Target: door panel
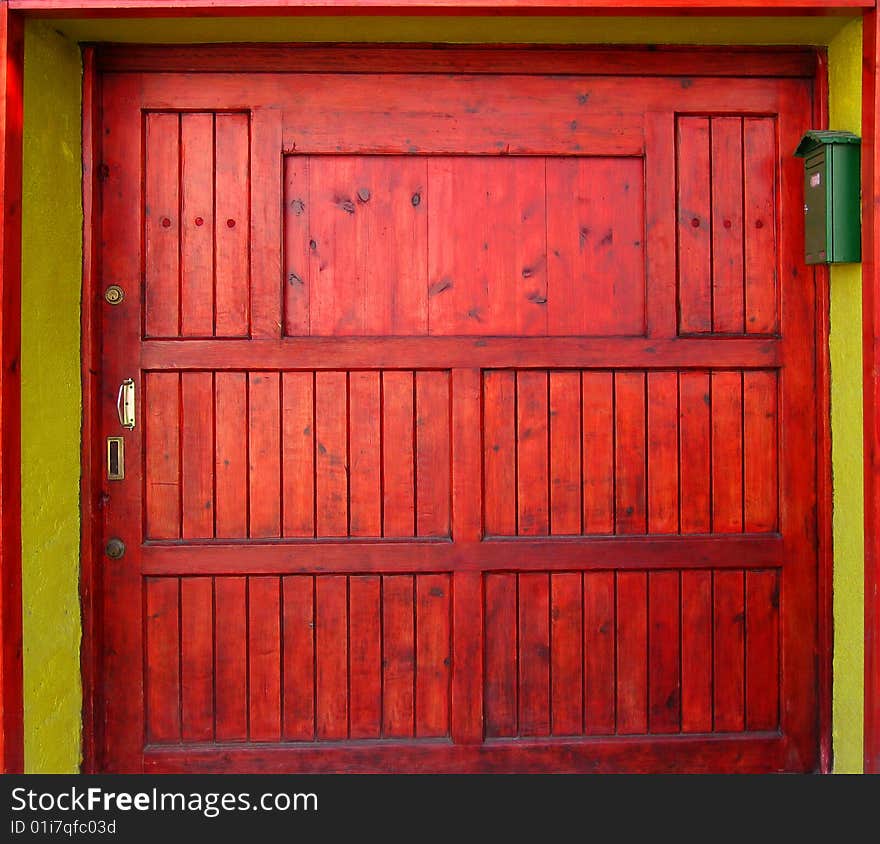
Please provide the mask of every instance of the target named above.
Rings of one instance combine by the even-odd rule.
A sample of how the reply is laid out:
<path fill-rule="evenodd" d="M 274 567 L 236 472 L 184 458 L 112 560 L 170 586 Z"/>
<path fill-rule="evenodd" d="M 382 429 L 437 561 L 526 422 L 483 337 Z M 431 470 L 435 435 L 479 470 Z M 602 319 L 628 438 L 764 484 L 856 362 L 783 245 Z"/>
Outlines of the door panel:
<path fill-rule="evenodd" d="M 815 278 L 802 264 L 798 165 L 787 154 L 810 119 L 812 82 L 805 77 L 715 78 L 697 73 L 710 56 L 694 53 L 694 77 L 481 73 L 297 73 L 108 73 L 104 80 L 103 274 L 131 295 L 104 310 L 104 436 L 121 434 L 113 405 L 122 379 L 136 379 L 138 425 L 125 435 L 127 478 L 105 484 L 104 533 L 124 540 L 127 554 L 104 565 L 101 766 L 108 770 L 398 771 L 811 770 L 816 766 Z"/>

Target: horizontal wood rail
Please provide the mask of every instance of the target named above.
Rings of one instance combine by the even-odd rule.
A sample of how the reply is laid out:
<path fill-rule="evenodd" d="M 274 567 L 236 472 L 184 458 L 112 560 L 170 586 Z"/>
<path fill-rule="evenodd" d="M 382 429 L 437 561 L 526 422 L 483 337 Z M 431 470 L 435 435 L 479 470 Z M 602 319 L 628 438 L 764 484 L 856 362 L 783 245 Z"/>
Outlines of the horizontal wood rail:
<path fill-rule="evenodd" d="M 381 572 L 404 567 L 410 571 L 499 571 L 617 569 L 774 568 L 783 566 L 783 541 L 779 535 L 755 535 L 674 537 L 620 537 L 492 539 L 476 543 L 433 541 L 296 540 L 188 543 L 146 543 L 141 550 L 144 575 L 207 575 L 348 572 Z"/>

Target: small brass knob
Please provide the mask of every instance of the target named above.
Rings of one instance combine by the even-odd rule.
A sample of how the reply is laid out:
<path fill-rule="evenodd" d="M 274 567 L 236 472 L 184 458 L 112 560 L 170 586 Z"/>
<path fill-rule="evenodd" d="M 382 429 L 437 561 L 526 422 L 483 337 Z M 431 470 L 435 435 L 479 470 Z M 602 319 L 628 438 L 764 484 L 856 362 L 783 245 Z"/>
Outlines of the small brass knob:
<path fill-rule="evenodd" d="M 125 295 L 123 289 L 118 285 L 113 284 L 109 286 L 105 291 L 104 296 L 106 302 L 112 305 L 119 305 L 123 300 Z"/>
<path fill-rule="evenodd" d="M 114 537 L 106 542 L 105 551 L 106 555 L 111 559 L 117 560 L 123 557 L 125 550 L 125 544 L 121 539 Z"/>

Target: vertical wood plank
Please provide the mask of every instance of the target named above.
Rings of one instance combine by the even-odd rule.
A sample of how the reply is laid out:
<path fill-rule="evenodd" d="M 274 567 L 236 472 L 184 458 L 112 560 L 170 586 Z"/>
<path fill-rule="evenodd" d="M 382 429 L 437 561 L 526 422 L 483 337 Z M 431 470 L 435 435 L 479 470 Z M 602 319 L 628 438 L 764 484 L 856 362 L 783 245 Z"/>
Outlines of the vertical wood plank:
<path fill-rule="evenodd" d="M 349 586 L 349 676 L 350 738 L 355 739 L 377 738 L 381 735 L 382 721 L 382 685 L 381 578 L 376 576 L 351 576 Z"/>
<path fill-rule="evenodd" d="M 712 575 L 710 571 L 681 571 L 681 730 L 686 733 L 712 731 L 713 628 Z"/>
<path fill-rule="evenodd" d="M 778 263 L 776 237 L 776 127 L 773 118 L 744 118 L 743 123 L 743 143 L 745 271 L 745 332 L 774 334 L 778 328 Z"/>
<path fill-rule="evenodd" d="M 642 734 L 648 732 L 648 674 L 647 609 L 647 577 L 645 572 L 626 571 L 617 573 L 617 733 L 622 734 Z"/>
<path fill-rule="evenodd" d="M 282 376 L 282 461 L 283 525 L 282 534 L 287 537 L 311 537 L 315 535 L 314 513 L 315 493 L 314 384 L 313 372 L 283 372 Z"/>
<path fill-rule="evenodd" d="M 606 735 L 615 733 L 616 715 L 616 591 L 614 572 L 588 571 L 583 573 L 584 629 L 584 733 L 591 735 Z"/>
<path fill-rule="evenodd" d="M 517 372 L 516 396 L 517 418 L 517 495 L 518 508 L 517 531 L 518 535 L 547 535 L 549 531 L 549 496 L 548 457 L 549 441 L 548 372 L 525 370 Z"/>
<path fill-rule="evenodd" d="M 282 578 L 283 683 L 282 737 L 286 740 L 311 741 L 315 737 L 314 685 L 315 653 L 314 577 L 295 575 Z"/>
<path fill-rule="evenodd" d="M 345 739 L 348 735 L 348 656 L 347 577 L 334 575 L 317 577 L 315 587 L 316 608 L 315 649 L 316 677 L 316 704 L 317 738 L 322 739 Z"/>
<path fill-rule="evenodd" d="M 383 535 L 387 537 L 412 537 L 415 531 L 414 470 L 414 380 L 412 371 L 385 371 L 382 376 L 382 405 L 383 433 L 382 437 L 383 475 Z"/>
<path fill-rule="evenodd" d="M 213 333 L 214 307 L 214 256 L 213 252 L 214 210 L 214 115 L 210 113 L 191 113 L 180 115 L 181 221 L 180 269 L 181 287 L 181 335 L 210 337 Z"/>
<path fill-rule="evenodd" d="M 710 140 L 709 119 L 701 117 L 679 117 L 677 123 L 677 146 L 678 200 L 677 204 L 678 242 L 679 330 L 682 334 L 712 332 L 711 273 L 711 225 L 712 219 L 710 189 Z"/>
<path fill-rule="evenodd" d="M 301 155 L 285 155 L 284 160 L 284 201 L 283 222 L 284 256 L 284 330 L 285 336 L 304 336 L 310 334 L 310 302 L 311 282 L 310 245 L 311 203 L 309 177 L 311 157 Z"/>
<path fill-rule="evenodd" d="M 367 536 L 378 537 L 382 535 L 381 444 L 381 424 L 380 373 L 375 371 L 352 371 L 349 377 L 350 530 L 350 536 Z"/>
<path fill-rule="evenodd" d="M 711 399 L 708 373 L 687 371 L 679 374 L 680 458 L 680 527 L 682 534 L 707 533 L 711 531 L 710 496 L 710 407 Z"/>
<path fill-rule="evenodd" d="M 778 727 L 779 717 L 779 581 L 776 571 L 748 571 L 745 576 L 746 601 L 745 634 L 745 652 L 746 656 L 745 673 L 745 729 L 750 730 L 770 730 Z"/>
<path fill-rule="evenodd" d="M 251 334 L 254 338 L 280 338 L 282 325 L 282 215 L 280 211 L 283 202 L 281 113 L 277 109 L 257 108 L 251 112 L 250 212 L 250 286 Z"/>
<path fill-rule="evenodd" d="M 250 229 L 249 198 L 252 178 L 260 182 L 268 176 L 255 167 L 252 175 L 249 157 L 249 117 L 242 113 L 217 113 L 215 120 L 215 188 L 216 216 L 214 222 L 214 235 L 216 255 L 216 336 L 247 336 L 249 325 L 250 271 L 248 264 Z M 269 237 L 271 233 L 254 227 L 254 237 Z"/>
<path fill-rule="evenodd" d="M 584 372 L 582 376 L 583 428 L 583 518 L 585 534 L 610 534 L 614 532 L 614 389 L 613 374 L 609 372 Z"/>
<path fill-rule="evenodd" d="M 247 402 L 247 377 L 245 373 L 231 372 L 216 372 L 215 377 L 215 421 L 216 455 L 215 462 L 216 484 L 216 537 L 221 538 L 245 538 L 248 534 L 248 473 L 247 450 L 248 437 Z"/>
<path fill-rule="evenodd" d="M 180 483 L 180 375 L 175 372 L 145 374 L 146 397 L 145 465 L 146 529 L 147 537 L 155 539 L 178 539 L 181 534 Z"/>
<path fill-rule="evenodd" d="M 550 575 L 551 585 L 551 619 L 550 623 L 551 663 L 551 734 L 556 735 L 577 735 L 583 732 L 583 637 L 582 623 L 583 591 L 581 573 L 554 573 Z"/>
<path fill-rule="evenodd" d="M 715 731 L 742 731 L 745 725 L 744 710 L 744 640 L 745 613 L 743 572 L 738 571 L 716 571 L 713 576 L 714 629 L 713 706 Z"/>
<path fill-rule="evenodd" d="M 276 577 L 250 577 L 248 588 L 248 638 L 249 738 L 253 741 L 277 741 L 281 734 L 281 630 L 280 579 Z"/>
<path fill-rule="evenodd" d="M 271 538 L 280 536 L 281 510 L 280 383 L 279 372 L 255 372 L 248 375 L 248 436 L 250 521 L 249 534 L 251 538 Z"/>
<path fill-rule="evenodd" d="M 416 523 L 418 536 L 449 536 L 450 530 L 451 461 L 450 426 L 450 395 L 449 374 L 445 372 L 417 372 L 415 378 L 416 400 L 416 498 L 417 504 Z"/>
<path fill-rule="evenodd" d="M 230 741 L 245 740 L 248 735 L 247 659 L 248 629 L 246 577 L 215 577 L 214 590 L 215 614 L 215 731 L 216 741 Z"/>
<path fill-rule="evenodd" d="M 649 372 L 647 378 L 648 406 L 647 410 L 648 426 L 648 532 L 652 534 L 673 534 L 679 532 L 679 467 L 678 374 L 674 372 Z"/>
<path fill-rule="evenodd" d="M 518 574 L 518 622 L 519 640 L 518 644 L 519 668 L 519 734 L 523 736 L 545 736 L 550 734 L 550 592 L 549 575 L 542 573 Z"/>
<path fill-rule="evenodd" d="M 549 420 L 550 424 L 550 528 L 554 535 L 578 534 L 582 533 L 581 470 L 581 384 L 579 372 L 550 372 Z"/>
<path fill-rule="evenodd" d="M 316 533 L 317 537 L 344 536 L 348 534 L 348 500 L 347 405 L 346 372 L 317 372 L 315 376 L 315 417 L 314 421 L 315 443 L 316 506 Z"/>
<path fill-rule="evenodd" d="M 713 531 L 717 533 L 740 533 L 743 527 L 743 449 L 742 430 L 743 412 L 742 389 L 742 372 L 713 372 L 711 377 L 712 397 L 712 477 Z"/>
<path fill-rule="evenodd" d="M 145 252 L 144 275 L 145 289 L 144 296 L 145 334 L 149 337 L 177 337 L 180 329 L 180 223 L 179 211 L 180 119 L 178 114 L 166 113 L 151 113 L 146 115 L 144 182 L 145 197 L 144 242 Z"/>
<path fill-rule="evenodd" d="M 210 538 L 214 537 L 214 400 L 213 374 L 209 372 L 187 372 L 181 374 L 182 422 L 182 535 L 183 539 Z"/>
<path fill-rule="evenodd" d="M 648 656 L 649 674 L 649 729 L 651 733 L 678 733 L 680 726 L 681 704 L 680 673 L 680 614 L 681 608 L 679 572 L 654 571 L 649 573 L 649 652 Z"/>
<path fill-rule="evenodd" d="M 517 640 L 517 575 L 506 574 L 487 574 L 485 578 L 485 726 L 487 738 L 517 735 L 518 693 L 517 669 L 518 665 Z"/>
<path fill-rule="evenodd" d="M 647 529 L 646 494 L 646 431 L 645 374 L 636 372 L 617 372 L 614 377 L 615 387 L 615 465 L 616 475 L 615 528 L 617 534 L 632 534 L 645 533 Z"/>
<path fill-rule="evenodd" d="M 715 117 L 711 120 L 712 235 L 713 331 L 720 333 L 744 333 L 743 199 L 742 119 L 738 117 Z M 768 261 L 766 255 L 760 263 Z"/>
<path fill-rule="evenodd" d="M 744 531 L 749 532 L 773 531 L 777 528 L 779 491 L 778 470 L 778 443 L 777 378 L 774 372 L 758 371 L 743 372 L 743 445 Z"/>
<path fill-rule="evenodd" d="M 517 505 L 516 498 L 516 374 L 509 371 L 489 370 L 483 376 L 484 482 L 485 531 L 487 535 L 511 536 L 516 534 Z"/>
<path fill-rule="evenodd" d="M 178 742 L 181 736 L 180 697 L 179 578 L 158 578 L 148 578 L 145 583 L 146 597 L 147 739 L 154 742 Z"/>
<path fill-rule="evenodd" d="M 180 625 L 181 669 L 181 732 L 183 741 L 211 741 L 214 736 L 214 709 L 213 638 L 214 620 L 212 578 L 183 577 L 181 581 L 180 604 L 181 621 Z"/>
<path fill-rule="evenodd" d="M 415 659 L 413 615 L 414 601 L 414 578 L 409 575 L 391 575 L 382 578 L 383 692 L 382 734 L 386 737 L 408 737 L 414 735 L 414 705 Z"/>
<path fill-rule="evenodd" d="M 416 575 L 416 629 L 415 633 L 416 653 L 415 726 L 415 735 L 419 737 L 436 737 L 449 735 L 449 723 L 451 646 L 450 577 L 444 574 Z"/>

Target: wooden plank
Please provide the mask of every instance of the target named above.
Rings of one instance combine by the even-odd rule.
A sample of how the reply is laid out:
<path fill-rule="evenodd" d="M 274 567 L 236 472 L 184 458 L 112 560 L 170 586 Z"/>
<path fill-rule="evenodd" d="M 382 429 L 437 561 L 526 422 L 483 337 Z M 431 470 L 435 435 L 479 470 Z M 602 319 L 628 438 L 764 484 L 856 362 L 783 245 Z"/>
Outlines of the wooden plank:
<path fill-rule="evenodd" d="M 712 332 L 711 271 L 711 250 L 710 141 L 709 119 L 702 117 L 679 117 L 677 123 L 677 156 L 678 190 L 677 214 L 678 226 L 678 265 L 679 329 L 682 334 Z"/>
<path fill-rule="evenodd" d="M 777 377 L 774 372 L 748 371 L 743 373 L 743 462 L 744 518 L 743 529 L 748 532 L 771 531 L 777 529 L 779 492 L 778 471 L 778 442 Z"/>
<path fill-rule="evenodd" d="M 544 571 L 560 571 L 576 569 L 598 570 L 607 568 L 638 569 L 647 567 L 700 568 L 742 568 L 744 558 L 755 566 L 784 568 L 784 542 L 778 534 L 756 534 L 677 537 L 601 537 L 577 539 L 543 538 L 494 538 L 482 542 L 414 541 L 381 541 L 331 540 L 281 543 L 271 540 L 246 544 L 249 573 L 386 572 L 391 565 L 401 570 L 426 572 L 453 569 L 465 572 L 530 570 L 538 559 Z M 146 574 L 175 574 L 184 566 L 189 574 L 233 574 L 241 571 L 242 542 L 183 544 L 172 542 L 151 542 L 144 547 L 142 571 Z"/>
<path fill-rule="evenodd" d="M 247 581 L 245 577 L 224 576 L 215 578 L 214 586 L 215 620 L 215 735 L 217 741 L 229 741 L 244 740 L 248 738 L 248 699 L 247 684 L 248 662 L 247 650 L 248 646 Z"/>
<path fill-rule="evenodd" d="M 519 710 L 518 714 L 519 736 L 546 736 L 550 734 L 550 577 L 545 573 L 523 573 L 518 576 L 518 671 L 519 691 L 518 696 Z"/>
<path fill-rule="evenodd" d="M 675 534 L 679 532 L 679 421 L 678 372 L 648 372 L 647 377 L 647 433 L 648 533 L 653 534 Z"/>
<path fill-rule="evenodd" d="M 182 539 L 213 538 L 215 533 L 214 524 L 214 392 L 213 373 L 181 373 L 182 432 L 181 463 L 182 487 Z"/>
<path fill-rule="evenodd" d="M 547 158 L 547 248 L 549 265 L 547 287 L 548 333 L 554 335 L 640 335 L 645 334 L 645 244 L 643 161 L 636 158 Z"/>
<path fill-rule="evenodd" d="M 451 577 L 446 574 L 424 574 L 415 577 L 416 591 L 415 640 L 416 656 L 415 719 L 415 736 L 420 737 L 437 737 L 449 735 L 450 729 L 451 632 Z"/>
<path fill-rule="evenodd" d="M 254 538 L 271 538 L 281 536 L 281 462 L 280 419 L 281 403 L 279 374 L 275 372 L 253 372 L 248 374 L 248 452 L 249 474 L 249 537 Z"/>
<path fill-rule="evenodd" d="M 409 575 L 392 575 L 382 577 L 382 736 L 387 737 L 409 737 L 414 735 L 415 647 L 414 636 L 414 578 Z"/>
<path fill-rule="evenodd" d="M 366 337 L 290 337 L 280 341 L 260 339 L 215 341 L 192 339 L 185 343 L 147 339 L 142 346 L 141 363 L 146 369 L 306 369 L 322 371 L 338 369 L 433 369 L 441 362 L 448 369 L 497 368 L 564 368 L 591 369 L 644 368 L 648 361 L 652 368 L 774 368 L 784 364 L 780 340 L 763 337 L 729 337 L 722 343 L 709 344 L 697 337 L 672 339 L 563 337 L 552 338 L 471 337 L 404 337 L 388 338 Z"/>
<path fill-rule="evenodd" d="M 382 449 L 383 471 L 383 537 L 410 537 L 415 534 L 414 431 L 414 377 L 411 371 L 388 371 L 382 373 Z"/>
<path fill-rule="evenodd" d="M 712 530 L 717 533 L 740 533 L 743 528 L 743 421 L 742 372 L 713 372 L 711 376 L 712 406 Z"/>
<path fill-rule="evenodd" d="M 181 194 L 180 219 L 180 332 L 182 336 L 212 336 L 214 329 L 214 115 L 203 113 L 180 114 L 180 189 Z"/>
<path fill-rule="evenodd" d="M 779 721 L 779 598 L 779 584 L 777 572 L 763 570 L 745 572 L 745 730 L 769 730 L 777 728 Z"/>
<path fill-rule="evenodd" d="M 680 577 L 679 572 L 649 572 L 648 577 L 648 612 L 649 624 L 648 639 L 649 732 L 654 733 L 678 733 L 680 726 L 681 709 L 680 664 L 680 644 L 681 640 L 680 617 L 681 610 Z"/>
<path fill-rule="evenodd" d="M 374 576 L 360 576 L 349 578 L 349 702 L 350 738 L 355 739 L 375 739 L 380 737 L 382 726 L 382 639 L 381 578 Z"/>
<path fill-rule="evenodd" d="M 312 741 L 315 736 L 315 621 L 314 600 L 315 578 L 308 576 L 294 576 L 282 577 L 282 673 L 283 677 L 282 696 L 282 739 L 297 741 Z"/>
<path fill-rule="evenodd" d="M 315 652 L 316 678 L 315 682 L 316 730 L 318 739 L 343 739 L 348 737 L 348 657 L 347 578 L 343 576 L 322 576 L 315 579 Z"/>
<path fill-rule="evenodd" d="M 478 369 L 454 370 L 451 374 L 452 400 L 452 532 L 456 545 L 477 544 L 484 533 L 483 516 L 485 493 L 472 479 L 479 477 L 482 447 L 481 434 L 483 428 L 481 392 L 482 372 Z"/>
<path fill-rule="evenodd" d="M 146 536 L 157 539 L 178 539 L 181 534 L 180 465 L 180 374 L 173 373 L 148 373 L 145 377 L 145 404 L 146 410 L 145 453 Z"/>
<path fill-rule="evenodd" d="M 768 256 L 777 256 L 776 227 L 776 127 L 772 118 L 743 118 L 744 227 L 744 270 L 745 332 L 759 334 L 774 334 L 778 328 L 778 257 L 768 261 Z"/>
<path fill-rule="evenodd" d="M 148 113 L 146 117 L 144 178 L 145 182 L 144 293 L 145 335 L 153 337 L 171 337 L 180 334 L 180 226 L 179 211 L 180 115 L 165 113 Z"/>
<path fill-rule="evenodd" d="M 682 571 L 681 577 L 681 730 L 685 733 L 711 732 L 713 721 L 713 626 L 712 573 L 708 571 Z"/>
<path fill-rule="evenodd" d="M 616 592 L 614 571 L 599 571 L 583 573 L 584 677 L 584 732 L 589 735 L 608 735 L 615 733 L 616 717 Z"/>
<path fill-rule="evenodd" d="M 516 373 L 490 370 L 483 374 L 483 430 L 484 452 L 484 513 L 486 534 L 511 536 L 517 534 L 516 471 Z"/>
<path fill-rule="evenodd" d="M 214 737 L 214 618 L 212 578 L 183 577 L 180 582 L 180 635 L 181 737 L 183 741 L 211 741 Z"/>
<path fill-rule="evenodd" d="M 744 594 L 744 578 L 742 572 L 729 571 L 713 573 L 713 651 L 714 655 L 713 676 L 713 727 L 715 731 L 741 731 L 745 728 L 744 709 L 744 638 L 745 617 Z"/>
<path fill-rule="evenodd" d="M 282 535 L 286 537 L 311 537 L 315 535 L 315 473 L 314 374 L 310 372 L 285 372 L 281 374 L 282 384 L 282 438 L 281 442 L 283 514 Z"/>
<path fill-rule="evenodd" d="M 643 734 L 648 732 L 648 683 L 647 576 L 645 572 L 632 571 L 617 573 L 616 609 L 617 645 L 616 652 L 617 734 Z"/>
<path fill-rule="evenodd" d="M 284 258 L 284 335 L 289 336 L 304 336 L 310 334 L 310 313 L 311 269 L 310 254 L 312 239 L 311 235 L 310 156 L 289 155 L 284 157 L 284 199 L 283 222 Z"/>
<path fill-rule="evenodd" d="M 609 372 L 584 372 L 582 376 L 583 482 L 583 533 L 588 534 L 614 534 L 614 375 Z"/>
<path fill-rule="evenodd" d="M 488 574 L 485 579 L 485 691 L 485 729 L 487 738 L 518 735 L 518 689 L 517 672 L 518 668 L 517 637 L 517 576 L 513 574 Z"/>
<path fill-rule="evenodd" d="M 147 673 L 146 692 L 147 740 L 154 742 L 179 742 L 181 737 L 180 696 L 179 580 L 175 578 L 150 578 L 145 581 L 146 641 L 146 659 Z"/>
<path fill-rule="evenodd" d="M 618 373 L 614 374 L 615 425 L 615 530 L 617 534 L 645 533 L 647 529 L 646 494 L 646 439 L 645 374 L 637 372 Z"/>
<path fill-rule="evenodd" d="M 316 535 L 320 537 L 348 535 L 348 497 L 347 388 L 345 372 L 320 372 L 315 374 L 315 404 L 314 415 L 315 459 Z"/>
<path fill-rule="evenodd" d="M 709 375 L 704 372 L 682 372 L 679 376 L 680 497 L 680 527 L 682 534 L 695 533 L 709 533 L 711 529 L 710 496 L 711 473 L 710 468 L 710 405 L 711 401 Z"/>
<path fill-rule="evenodd" d="M 450 377 L 448 372 L 429 372 L 415 373 L 416 503 L 416 536 L 450 536 L 451 459 L 450 404 Z"/>
<path fill-rule="evenodd" d="M 348 420 L 349 452 L 349 498 L 350 516 L 349 535 L 354 536 L 368 536 L 377 537 L 382 535 L 382 491 L 381 487 L 382 421 L 380 373 L 375 371 L 356 371 L 349 374 L 348 396 L 349 406 Z"/>
<path fill-rule="evenodd" d="M 551 609 L 550 614 L 551 684 L 551 735 L 580 735 L 583 731 L 584 706 L 583 685 L 583 646 L 584 638 L 582 626 L 583 600 L 583 587 L 581 573 L 568 573 L 550 574 Z"/>
<path fill-rule="evenodd" d="M 453 576 L 453 664 L 451 716 L 452 722 L 452 741 L 458 745 L 481 745 L 484 738 L 483 695 L 484 679 L 483 651 L 484 643 L 482 593 L 483 577 L 481 572 L 457 572 Z"/>
<path fill-rule="evenodd" d="M 711 122 L 712 247 L 712 285 L 713 331 L 717 333 L 744 333 L 744 290 L 743 176 L 742 119 L 737 117 L 712 117 Z M 759 263 L 768 262 L 766 256 Z"/>
<path fill-rule="evenodd" d="M 517 511 L 517 534 L 522 535 L 547 535 L 549 531 L 549 441 L 548 372 L 527 370 L 516 372 L 516 387 L 517 485 L 516 489 Z"/>
<path fill-rule="evenodd" d="M 582 398 L 581 377 L 579 372 L 551 372 L 549 376 L 550 476 L 550 528 L 553 535 L 573 535 L 582 533 L 582 457 L 581 406 Z"/>
<path fill-rule="evenodd" d="M 245 373 L 235 372 L 215 372 L 215 416 L 216 536 L 220 538 L 245 538 L 248 534 L 248 495 L 249 489 L 247 451 L 248 438 L 247 395 L 247 377 Z"/>
<path fill-rule="evenodd" d="M 248 584 L 248 640 L 249 740 L 254 741 L 278 741 L 281 735 L 281 610 L 280 579 L 276 577 L 250 577 Z"/>

